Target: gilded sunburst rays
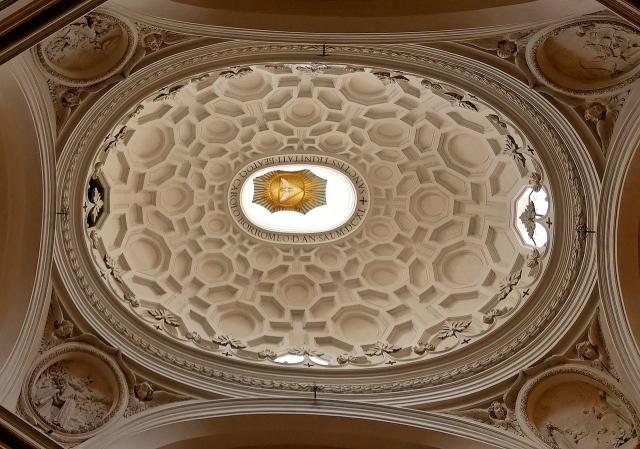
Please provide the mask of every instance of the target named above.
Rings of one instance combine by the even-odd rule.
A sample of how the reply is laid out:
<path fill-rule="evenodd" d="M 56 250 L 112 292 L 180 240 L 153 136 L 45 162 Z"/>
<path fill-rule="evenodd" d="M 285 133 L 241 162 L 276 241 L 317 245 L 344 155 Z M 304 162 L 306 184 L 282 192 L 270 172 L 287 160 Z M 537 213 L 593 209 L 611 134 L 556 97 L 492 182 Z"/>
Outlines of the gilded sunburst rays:
<path fill-rule="evenodd" d="M 305 214 L 317 207 L 326 205 L 326 180 L 307 169 L 298 171 L 292 171 L 274 170 L 254 179 L 254 190 L 253 203 L 263 206 L 272 213 L 280 211 L 293 211 Z"/>

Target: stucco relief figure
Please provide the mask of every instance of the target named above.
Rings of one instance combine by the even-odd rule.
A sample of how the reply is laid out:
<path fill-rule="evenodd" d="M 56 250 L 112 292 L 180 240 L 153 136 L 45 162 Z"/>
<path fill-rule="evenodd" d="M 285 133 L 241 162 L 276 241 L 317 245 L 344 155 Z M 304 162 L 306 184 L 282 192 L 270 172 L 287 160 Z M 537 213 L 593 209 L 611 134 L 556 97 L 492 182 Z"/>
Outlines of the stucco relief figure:
<path fill-rule="evenodd" d="M 487 409 L 477 409 L 467 410 L 460 412 L 460 415 L 506 430 L 521 434 L 522 432 L 514 413 L 507 405 L 505 402 L 497 401 L 493 401 Z M 508 398 L 504 398 L 507 402 L 511 402 Z"/>
<path fill-rule="evenodd" d="M 122 38 L 122 31 L 115 22 L 106 20 L 103 18 L 92 15 L 88 15 L 78 19 L 63 29 L 48 42 L 45 47 L 45 53 L 50 61 L 57 63 L 68 57 L 74 57 L 80 54 L 98 52 L 108 52 L 113 45 Z"/>
<path fill-rule="evenodd" d="M 110 409 L 112 398 L 105 392 L 94 386 L 94 380 L 90 377 L 80 377 L 69 372 L 61 361 L 46 369 L 35 383 L 32 392 L 31 400 L 39 415 L 49 424 L 70 433 L 76 433 L 88 431 L 98 427 Z"/>
<path fill-rule="evenodd" d="M 142 381 L 133 385 L 133 393 L 128 407 L 125 413 L 125 416 L 130 416 L 134 414 L 139 413 L 147 409 L 174 402 L 187 399 L 186 397 L 164 391 L 158 391 L 148 382 Z"/>
<path fill-rule="evenodd" d="M 94 90 L 104 87 L 101 83 L 120 73 L 126 77 L 130 68 L 124 68 L 128 64 L 135 64 L 144 54 L 144 50 L 137 47 L 137 37 L 134 33 L 131 25 L 116 17 L 103 12 L 95 11 L 78 19 L 62 29 L 37 46 L 38 58 L 51 79 L 61 86 L 90 88 Z M 140 54 L 136 58 L 132 58 L 136 51 Z M 68 103 L 75 103 L 79 99 L 74 99 Z"/>
<path fill-rule="evenodd" d="M 637 433 L 630 415 L 624 404 L 613 396 L 586 383 L 578 382 L 571 384 L 562 384 L 547 391 L 547 398 L 540 404 L 543 408 L 552 407 L 556 409 L 548 413 L 546 422 L 541 430 L 552 444 L 558 449 L 591 449 L 614 448 L 634 449 L 639 447 Z"/>
<path fill-rule="evenodd" d="M 603 72 L 613 76 L 623 73 L 635 67 L 640 57 L 640 36 L 630 34 L 623 30 L 613 27 L 608 27 L 597 24 L 589 24 L 578 28 L 576 34 L 583 39 L 584 47 L 589 52 L 579 58 L 580 67 L 585 70 L 587 75 L 594 73 L 599 78 Z"/>
<path fill-rule="evenodd" d="M 591 22 L 581 22 L 569 25 L 541 37 L 535 55 L 539 70 L 548 81 L 563 90 L 570 89 L 569 93 L 586 94 L 597 92 L 602 89 L 614 88 L 638 75 L 638 69 L 640 62 L 640 33 L 625 25 L 607 21 L 595 21 Z"/>
<path fill-rule="evenodd" d="M 626 98 L 624 95 L 616 95 L 607 100 L 601 101 L 595 101 L 587 104 L 584 109 L 584 117 L 586 122 L 593 125 L 600 139 L 603 150 L 607 151 L 613 132 L 615 124 L 620 112 L 624 105 Z"/>
<path fill-rule="evenodd" d="M 590 325 L 587 335 L 587 339 L 581 341 L 576 344 L 576 352 L 579 359 L 589 363 L 595 368 L 601 370 L 606 371 L 615 378 L 617 378 L 616 372 L 612 369 L 612 365 L 607 352 L 598 319 L 597 314 Z"/>

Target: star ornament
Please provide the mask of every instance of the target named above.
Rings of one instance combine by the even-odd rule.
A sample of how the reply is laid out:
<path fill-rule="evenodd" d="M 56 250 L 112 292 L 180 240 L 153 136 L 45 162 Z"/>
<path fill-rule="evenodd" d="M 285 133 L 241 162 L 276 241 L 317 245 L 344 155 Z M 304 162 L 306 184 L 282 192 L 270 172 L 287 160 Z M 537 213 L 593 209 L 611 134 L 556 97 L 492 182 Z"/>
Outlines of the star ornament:
<path fill-rule="evenodd" d="M 263 206 L 272 213 L 283 211 L 292 211 L 305 214 L 317 207 L 326 205 L 326 180 L 307 169 L 298 171 L 292 171 L 274 170 L 254 179 L 254 190 L 253 203 Z"/>

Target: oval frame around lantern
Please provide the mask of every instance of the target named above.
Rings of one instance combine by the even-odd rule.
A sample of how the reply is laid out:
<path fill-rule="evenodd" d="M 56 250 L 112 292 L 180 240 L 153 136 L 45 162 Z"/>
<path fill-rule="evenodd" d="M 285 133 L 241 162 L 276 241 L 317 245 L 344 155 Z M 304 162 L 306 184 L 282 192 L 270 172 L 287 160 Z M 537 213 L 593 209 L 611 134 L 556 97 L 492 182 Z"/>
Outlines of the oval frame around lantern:
<path fill-rule="evenodd" d="M 231 181 L 228 192 L 229 209 L 232 217 L 239 228 L 253 236 L 262 240 L 275 243 L 304 244 L 327 243 L 341 239 L 357 230 L 364 220 L 369 210 L 370 200 L 369 187 L 363 176 L 350 164 L 340 159 L 324 155 L 302 154 L 290 154 L 263 158 L 252 162 L 241 169 Z M 346 183 L 351 183 L 353 192 L 348 192 L 353 204 L 349 204 L 350 213 L 345 217 L 326 229 L 321 229 L 314 232 L 290 232 L 264 228 L 247 212 L 243 199 L 247 182 L 252 182 L 255 173 L 261 172 L 269 168 L 276 170 L 281 166 L 292 167 L 298 166 L 311 169 L 315 166 L 335 171 L 337 176 L 341 176 Z M 309 219 L 313 219 L 314 211 L 309 212 Z"/>

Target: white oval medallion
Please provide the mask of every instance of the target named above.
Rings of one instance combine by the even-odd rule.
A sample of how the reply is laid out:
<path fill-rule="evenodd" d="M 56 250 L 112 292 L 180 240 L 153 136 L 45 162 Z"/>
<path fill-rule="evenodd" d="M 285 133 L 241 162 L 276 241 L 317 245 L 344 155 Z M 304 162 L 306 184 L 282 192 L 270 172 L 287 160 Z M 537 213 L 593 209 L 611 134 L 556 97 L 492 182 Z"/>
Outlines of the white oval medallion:
<path fill-rule="evenodd" d="M 247 232 L 261 239 L 285 243 L 319 243 L 339 239 L 352 232 L 358 227 L 368 210 L 369 192 L 362 176 L 346 162 L 326 156 L 304 155 L 290 155 L 261 159 L 250 164 L 239 172 L 231 183 L 229 194 L 230 211 L 237 223 Z"/>

